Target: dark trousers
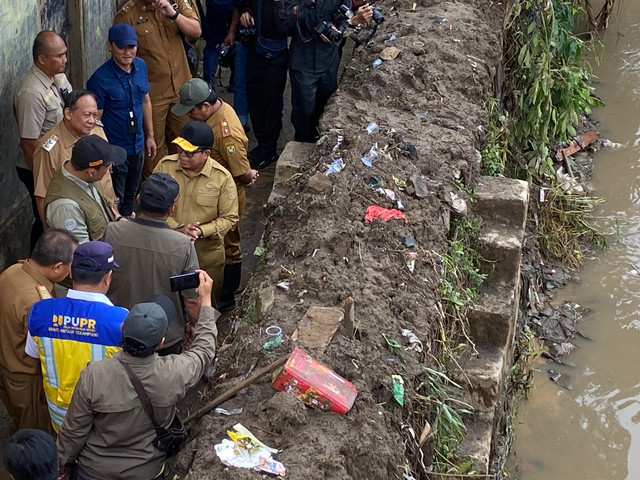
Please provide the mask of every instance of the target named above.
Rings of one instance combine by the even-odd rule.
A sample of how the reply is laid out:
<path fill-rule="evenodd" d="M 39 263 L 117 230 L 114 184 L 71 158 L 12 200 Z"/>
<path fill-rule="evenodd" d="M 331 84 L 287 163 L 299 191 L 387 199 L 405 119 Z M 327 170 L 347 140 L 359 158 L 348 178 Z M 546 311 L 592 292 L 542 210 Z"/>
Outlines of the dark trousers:
<path fill-rule="evenodd" d="M 16 171 L 19 178 L 26 188 L 31 199 L 33 216 L 34 220 L 32 226 L 30 236 L 30 252 L 34 248 L 37 241 L 44 231 L 42 223 L 40 219 L 34 194 L 34 181 L 32 172 L 27 169 L 16 167 Z"/>
<path fill-rule="evenodd" d="M 126 161 L 122 164 L 117 166 L 113 165 L 112 178 L 113 186 L 116 196 L 119 200 L 119 211 L 122 216 L 130 216 L 132 212 L 138 187 L 140 182 L 143 165 L 144 147 L 141 151 L 132 155 L 128 155 Z"/>
<path fill-rule="evenodd" d="M 70 476 L 70 480 L 101 480 L 97 478 L 90 475 L 83 470 L 76 464 L 71 470 Z M 164 480 L 164 472 L 151 480 Z"/>
<path fill-rule="evenodd" d="M 304 142 L 315 142 L 318 137 L 318 122 L 328 100 L 337 88 L 337 73 L 338 67 L 337 63 L 321 73 L 311 73 L 290 69 L 289 73 L 291 85 L 292 105 L 291 121 L 295 130 L 295 141 Z"/>
<path fill-rule="evenodd" d="M 246 86 L 250 117 L 259 148 L 259 155 L 270 158 L 276 155 L 277 142 L 282 128 L 282 97 L 285 89 L 287 76 L 287 60 L 288 54 L 286 50 L 275 59 L 268 59 L 257 53 L 253 47 L 249 47 L 248 52 L 246 72 Z"/>

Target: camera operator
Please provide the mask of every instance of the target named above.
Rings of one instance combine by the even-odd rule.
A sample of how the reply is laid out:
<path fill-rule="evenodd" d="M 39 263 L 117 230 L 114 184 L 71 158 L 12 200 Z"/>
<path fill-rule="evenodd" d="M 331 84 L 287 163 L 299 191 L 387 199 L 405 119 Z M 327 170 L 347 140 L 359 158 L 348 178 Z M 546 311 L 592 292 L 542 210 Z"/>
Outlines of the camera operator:
<path fill-rule="evenodd" d="M 348 0 L 275 0 L 279 27 L 283 33 L 291 35 L 289 70 L 292 94 L 292 111 L 291 120 L 295 130 L 295 141 L 314 142 L 318 139 L 318 121 L 329 98 L 337 88 L 337 74 L 339 63 L 338 48 L 346 28 L 365 23 L 372 18 L 373 12 L 368 4 L 359 8 L 354 16 L 349 16 L 350 11 Z"/>
<path fill-rule="evenodd" d="M 236 0 L 235 4 L 240 14 L 240 36 L 247 47 L 246 89 L 250 115 L 258 145 L 250 154 L 253 168 L 263 168 L 279 158 L 276 151 L 278 139 L 282 126 L 282 98 L 286 83 L 288 57 L 287 38 L 278 29 L 274 7 L 274 0 Z"/>

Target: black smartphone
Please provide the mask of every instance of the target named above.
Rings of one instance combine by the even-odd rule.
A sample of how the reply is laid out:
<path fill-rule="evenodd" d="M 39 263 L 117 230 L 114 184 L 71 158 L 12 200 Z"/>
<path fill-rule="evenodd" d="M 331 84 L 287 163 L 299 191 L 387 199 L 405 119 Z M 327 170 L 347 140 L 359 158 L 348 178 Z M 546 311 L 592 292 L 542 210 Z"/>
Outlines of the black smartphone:
<path fill-rule="evenodd" d="M 191 273 L 183 274 L 170 277 L 170 288 L 171 292 L 193 289 L 198 287 L 200 283 L 199 274 L 195 272 Z"/>

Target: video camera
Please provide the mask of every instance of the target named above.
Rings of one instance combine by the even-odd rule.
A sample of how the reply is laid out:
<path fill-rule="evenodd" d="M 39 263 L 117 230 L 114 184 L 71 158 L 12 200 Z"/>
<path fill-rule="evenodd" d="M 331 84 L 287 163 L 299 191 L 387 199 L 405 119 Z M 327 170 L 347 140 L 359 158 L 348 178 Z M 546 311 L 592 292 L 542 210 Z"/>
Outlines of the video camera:
<path fill-rule="evenodd" d="M 238 33 L 241 39 L 246 40 L 251 38 L 257 35 L 257 28 L 255 24 L 251 25 L 249 25 L 245 27 L 241 27 L 238 31 Z"/>
<path fill-rule="evenodd" d="M 336 44 L 340 44 L 342 41 L 344 32 L 348 26 L 348 21 L 354 15 L 350 8 L 345 5 L 340 5 L 333 14 L 333 22 L 325 21 L 323 20 L 318 22 L 314 28 L 314 33 L 319 36 L 324 36 L 330 41 Z"/>
<path fill-rule="evenodd" d="M 222 67 L 229 68 L 233 65 L 234 61 L 236 46 L 235 44 L 230 45 L 226 45 L 218 44 L 216 48 L 218 56 L 218 62 Z"/>

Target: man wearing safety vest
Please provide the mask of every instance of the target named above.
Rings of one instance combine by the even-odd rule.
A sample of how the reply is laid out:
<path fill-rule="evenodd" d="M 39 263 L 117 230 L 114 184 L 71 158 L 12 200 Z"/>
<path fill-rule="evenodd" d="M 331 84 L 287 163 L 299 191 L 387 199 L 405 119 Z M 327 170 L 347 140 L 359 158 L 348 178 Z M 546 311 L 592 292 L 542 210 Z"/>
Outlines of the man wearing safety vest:
<path fill-rule="evenodd" d="M 28 320 L 28 335 L 24 351 L 33 358 L 40 358 L 47 402 L 54 429 L 58 430 L 63 421 L 81 370 L 90 362 L 110 357 L 120 349 L 121 336 L 121 326 L 128 312 L 125 308 L 114 306 L 105 295 L 109 288 L 113 268 L 120 268 L 114 259 L 112 248 L 107 242 L 91 241 L 80 245 L 75 251 L 71 267 L 72 287 L 65 298 L 44 299 L 34 304 Z"/>

